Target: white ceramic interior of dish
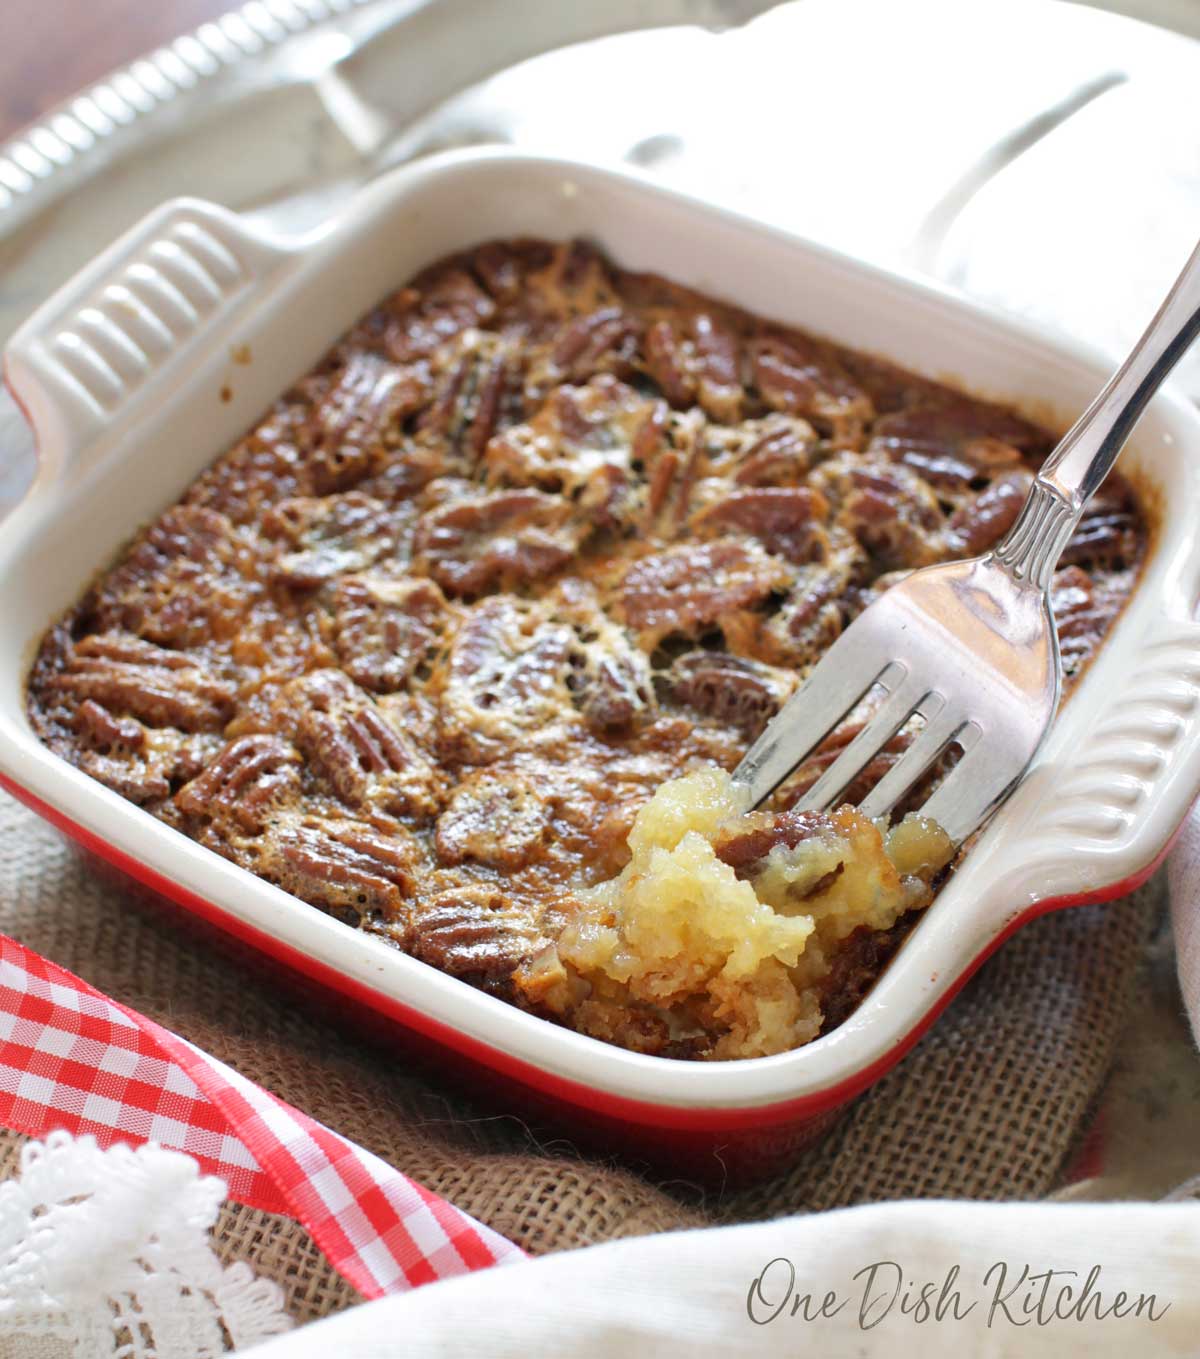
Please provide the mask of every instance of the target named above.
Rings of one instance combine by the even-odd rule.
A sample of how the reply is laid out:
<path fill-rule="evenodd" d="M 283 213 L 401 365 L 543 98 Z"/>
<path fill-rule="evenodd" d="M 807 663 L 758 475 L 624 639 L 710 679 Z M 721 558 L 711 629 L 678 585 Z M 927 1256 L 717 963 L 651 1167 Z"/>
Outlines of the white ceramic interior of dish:
<path fill-rule="evenodd" d="M 1161 528 L 1142 582 L 1109 640 L 1061 713 L 1034 771 L 994 820 L 857 1012 L 833 1033 L 795 1052 L 743 1062 L 691 1063 L 633 1054 L 540 1021 L 355 931 L 193 843 L 52 755 L 34 738 L 23 711 L 27 665 L 44 630 L 138 528 L 162 510 L 367 308 L 444 253 L 503 235 L 588 236 L 626 267 L 652 270 L 772 318 L 799 325 L 1067 424 L 1107 377 L 1107 362 L 1062 338 L 1033 330 L 945 292 L 888 274 L 626 174 L 493 150 L 457 154 L 408 166 L 370 187 L 338 222 L 303 240 L 266 239 L 221 208 L 183 199 L 156 211 L 50 300 L 14 337 L 5 356 L 8 381 L 36 427 L 42 463 L 28 498 L 4 526 L 0 548 L 0 771 L 76 823 L 235 917 L 386 995 L 537 1067 L 624 1097 L 682 1108 L 763 1106 L 836 1086 L 886 1055 L 1016 916 L 1048 898 L 1102 893 L 1144 870 L 1162 850 L 1200 788 L 1200 627 L 1190 619 L 1200 580 L 1200 415 L 1168 390 L 1154 399 L 1124 460 L 1161 508 Z"/>

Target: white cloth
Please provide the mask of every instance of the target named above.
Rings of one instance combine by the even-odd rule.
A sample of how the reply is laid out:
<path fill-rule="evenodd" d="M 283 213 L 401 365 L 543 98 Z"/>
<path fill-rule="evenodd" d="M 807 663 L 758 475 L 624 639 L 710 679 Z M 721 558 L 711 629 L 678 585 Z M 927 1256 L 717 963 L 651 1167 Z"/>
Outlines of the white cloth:
<path fill-rule="evenodd" d="M 1168 888 L 1181 992 L 1194 1034 L 1200 1042 L 1200 805 L 1186 821 L 1168 861 Z"/>
<path fill-rule="evenodd" d="M 819 1355 L 823 1359 L 960 1359 L 965 1354 L 991 1359 L 1139 1358 L 1200 1355 L 1200 1203 L 1145 1205 L 1011 1205 L 929 1202 L 854 1208 L 769 1223 L 636 1238 L 477 1273 L 350 1310 L 254 1348 L 251 1359 L 395 1359 L 409 1355 L 427 1359 L 527 1359 L 569 1354 L 570 1359 Z M 1086 1278 L 1097 1267 L 1081 1321 L 1074 1315 Z M 791 1307 L 811 1293 L 810 1321 Z M 905 1281 L 892 1303 L 898 1270 Z M 906 1290 L 914 1311 L 902 1313 Z M 1069 1271 L 1044 1280 L 1045 1270 Z"/>
<path fill-rule="evenodd" d="M 210 1232 L 228 1189 L 220 1178 L 202 1175 L 194 1158 L 150 1144 L 101 1150 L 93 1137 L 74 1138 L 61 1130 L 22 1147 L 20 1176 L 0 1184 L 0 1359 L 209 1359 L 282 1332 L 290 1326 L 277 1284 L 256 1277 L 243 1261 L 224 1267 L 211 1249 Z"/>

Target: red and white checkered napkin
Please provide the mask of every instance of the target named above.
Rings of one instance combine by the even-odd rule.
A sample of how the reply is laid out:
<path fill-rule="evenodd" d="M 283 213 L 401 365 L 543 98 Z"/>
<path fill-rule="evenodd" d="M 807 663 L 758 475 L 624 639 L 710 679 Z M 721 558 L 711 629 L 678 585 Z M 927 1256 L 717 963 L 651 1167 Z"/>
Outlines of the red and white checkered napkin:
<path fill-rule="evenodd" d="M 335 1268 L 366 1297 L 377 1297 L 524 1256 L 516 1246 L 353 1143 L 315 1121 L 161 1026 L 109 999 L 77 977 L 0 934 L 0 1125 L 38 1138 L 57 1128 L 94 1135 L 100 1144 L 153 1141 L 193 1156 L 205 1172 L 222 1177 L 235 1200 L 301 1221 Z"/>

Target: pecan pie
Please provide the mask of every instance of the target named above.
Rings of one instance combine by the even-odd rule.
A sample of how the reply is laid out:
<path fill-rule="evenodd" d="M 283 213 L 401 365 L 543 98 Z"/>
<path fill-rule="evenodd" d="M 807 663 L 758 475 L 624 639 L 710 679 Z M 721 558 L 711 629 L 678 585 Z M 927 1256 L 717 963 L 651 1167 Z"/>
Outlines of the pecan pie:
<path fill-rule="evenodd" d="M 186 835 L 352 926 L 548 1019 L 647 1053 L 699 1058 L 746 1057 L 788 1049 L 841 1021 L 863 995 L 948 872 L 945 836 L 916 816 L 880 828 L 847 807 L 817 817 L 793 805 L 858 728 L 854 713 L 760 811 L 746 816 L 726 775 L 820 655 L 870 600 L 912 568 L 990 548 L 1011 525 L 1052 435 L 1015 413 L 648 275 L 622 271 L 586 243 L 493 242 L 435 264 L 376 307 L 131 545 L 41 643 L 27 697 L 34 730 L 60 756 Z M 1053 582 L 1067 678 L 1086 665 L 1131 591 L 1148 535 L 1130 486 L 1114 475 L 1088 510 Z M 901 730 L 867 773 L 876 779 L 912 739 Z"/>

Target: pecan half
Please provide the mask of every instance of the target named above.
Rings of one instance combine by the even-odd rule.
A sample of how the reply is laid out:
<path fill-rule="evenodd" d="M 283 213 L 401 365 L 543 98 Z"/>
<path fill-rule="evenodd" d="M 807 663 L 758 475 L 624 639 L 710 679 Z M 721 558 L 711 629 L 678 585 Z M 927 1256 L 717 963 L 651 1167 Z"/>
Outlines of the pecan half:
<path fill-rule="evenodd" d="M 400 825 L 330 816 L 285 819 L 278 827 L 269 829 L 259 855 L 260 870 L 292 894 L 352 922 L 374 913 L 388 920 L 405 920 L 419 861 L 419 848 L 413 836 Z"/>
<path fill-rule="evenodd" d="M 469 330 L 446 357 L 436 385 L 436 396 L 417 422 L 417 441 L 451 455 L 446 464 L 471 472 L 504 417 L 515 387 L 516 357 L 511 345 L 496 337 Z"/>
<path fill-rule="evenodd" d="M 561 720 L 574 717 L 572 695 L 567 683 L 577 639 L 572 627 L 551 619 L 544 608 L 504 595 L 485 600 L 469 610 L 451 645 L 440 683 L 443 755 L 448 759 L 485 764 L 524 744 L 541 732 L 547 735 Z"/>
<path fill-rule="evenodd" d="M 616 466 L 606 464 L 598 469 L 589 479 L 577 501 L 579 518 L 605 532 L 613 533 L 630 530 L 639 518 L 640 500 L 635 479 Z"/>
<path fill-rule="evenodd" d="M 505 241 L 493 241 L 476 248 L 471 261 L 473 271 L 493 299 L 503 302 L 515 301 L 521 288 L 524 274 L 530 262 L 531 249 L 524 243 Z"/>
<path fill-rule="evenodd" d="M 311 492 L 312 486 L 301 449 L 311 412 L 308 402 L 294 393 L 279 400 L 263 421 L 225 455 L 199 476 L 184 495 L 182 503 L 191 507 L 217 510 L 238 526 L 256 525 L 271 507 L 286 499 Z"/>
<path fill-rule="evenodd" d="M 808 487 L 768 487 L 735 490 L 693 516 L 693 527 L 700 532 L 713 531 L 717 533 L 742 532 L 756 539 L 768 551 L 797 564 L 805 563 L 823 555 L 824 535 L 813 531 L 828 517 L 829 505 L 820 492 Z"/>
<path fill-rule="evenodd" d="M 980 477 L 991 478 L 1018 467 L 1022 453 L 1044 442 L 1045 435 L 1013 413 L 981 402 L 962 400 L 916 405 L 882 416 L 874 425 L 868 453 L 883 453 L 893 460 L 906 464 L 934 486 L 963 490 Z"/>
<path fill-rule="evenodd" d="M 343 574 L 361 572 L 382 558 L 402 564 L 407 558 L 407 531 L 415 514 L 408 505 L 389 505 L 356 491 L 322 498 L 301 497 L 282 502 L 264 517 L 263 528 L 268 537 L 282 539 L 296 550 L 282 554 L 273 568 L 277 580 L 297 588 L 312 588 Z"/>
<path fill-rule="evenodd" d="M 311 768 L 324 778 L 343 802 L 355 808 L 377 809 L 396 814 L 426 816 L 437 810 L 440 779 L 426 755 L 407 734 L 388 721 L 382 710 L 340 670 L 325 670 L 308 675 L 285 686 L 280 704 L 291 710 L 296 743 Z"/>
<path fill-rule="evenodd" d="M 656 704 L 648 656 L 628 638 L 624 630 L 604 621 L 594 630 L 577 630 L 577 644 L 570 657 L 571 671 L 567 681 L 580 714 L 591 729 L 603 735 L 625 734 L 654 715 Z"/>
<path fill-rule="evenodd" d="M 743 393 L 739 372 L 738 342 L 734 334 L 709 312 L 697 311 L 674 323 L 662 319 L 649 326 L 644 341 L 645 367 L 672 405 L 681 409 L 697 403 L 715 419 L 732 424 L 739 419 Z"/>
<path fill-rule="evenodd" d="M 1034 475 L 1026 469 L 1019 468 L 999 476 L 988 484 L 978 495 L 965 499 L 954 512 L 947 525 L 947 546 L 953 555 L 979 555 L 993 547 L 1015 523 L 1026 497 Z"/>
<path fill-rule="evenodd" d="M 527 867 L 543 846 L 551 827 L 551 807 L 529 781 L 509 771 L 498 774 L 489 768 L 472 772 L 459 786 L 437 822 L 435 844 L 440 859 L 451 866 L 469 860 L 491 867 L 511 872 Z"/>
<path fill-rule="evenodd" d="M 309 461 L 315 489 L 321 494 L 345 490 L 365 476 L 401 437 L 400 424 L 405 416 L 420 408 L 429 395 L 430 382 L 427 368 L 410 365 L 402 367 L 375 352 L 351 347 L 347 350 L 345 362 L 313 409 L 310 424 L 312 444 Z"/>
<path fill-rule="evenodd" d="M 595 588 L 576 578 L 567 578 L 543 599 L 543 606 L 554 621 L 568 624 L 575 635 L 567 653 L 566 686 L 580 715 L 592 730 L 603 735 L 628 734 L 635 726 L 653 716 L 656 706 L 649 660 L 630 634 L 606 615 Z"/>
<path fill-rule="evenodd" d="M 839 635 L 844 625 L 843 600 L 852 576 L 853 560 L 844 554 L 802 568 L 784 604 L 768 625 L 768 634 L 776 644 L 777 652 L 773 659 L 796 665 L 805 665 L 814 661 Z"/>
<path fill-rule="evenodd" d="M 561 380 L 578 380 L 599 372 L 631 374 L 639 340 L 640 326 L 635 318 L 616 305 L 609 305 L 572 317 L 559 330 L 550 352 L 550 363 L 555 375 Z"/>
<path fill-rule="evenodd" d="M 907 466 L 847 453 L 819 468 L 815 479 L 837 508 L 836 519 L 886 571 L 928 565 L 944 556 L 943 538 L 944 518 L 934 490 Z"/>
<path fill-rule="evenodd" d="M 115 759 L 92 751 L 83 751 L 77 762 L 80 769 L 129 801 L 139 805 L 163 802 L 170 794 L 171 784 L 165 773 L 152 762 Z"/>
<path fill-rule="evenodd" d="M 796 485 L 808 470 L 811 455 L 817 444 L 816 433 L 808 422 L 793 416 L 773 415 L 762 420 L 745 422 L 740 429 L 752 435 L 740 452 L 740 460 L 734 475 L 734 482 L 744 486 L 773 486 Z"/>
<path fill-rule="evenodd" d="M 709 543 L 685 544 L 636 560 L 624 576 L 620 605 L 627 623 L 637 631 L 691 633 L 703 625 L 717 622 L 723 615 L 757 605 L 771 593 L 788 588 L 793 574 L 779 561 L 768 556 L 756 542 L 722 538 Z"/>
<path fill-rule="evenodd" d="M 750 659 L 722 652 L 694 651 L 678 657 L 662 680 L 663 686 L 674 701 L 721 723 L 736 726 L 751 740 L 756 738 L 794 690 L 797 681 L 794 674 Z"/>
<path fill-rule="evenodd" d="M 139 804 L 163 803 L 180 780 L 187 780 L 202 766 L 210 744 L 218 738 L 206 736 L 186 736 L 170 728 L 152 731 L 134 718 L 115 715 L 91 699 L 85 699 L 77 708 L 70 723 L 78 735 L 79 746 L 62 752 L 82 770 L 129 800 Z"/>
<path fill-rule="evenodd" d="M 531 486 L 569 496 L 581 494 L 602 519 L 602 527 L 613 529 L 626 522 L 636 501 L 628 494 L 636 467 L 649 461 L 662 439 L 667 417 L 664 403 L 648 399 L 613 377 L 602 375 L 581 386 L 566 385 L 555 388 L 530 420 L 513 426 L 490 441 L 485 454 L 488 483 L 507 486 Z"/>
<path fill-rule="evenodd" d="M 571 521 L 569 505 L 559 498 L 530 489 L 463 497 L 425 513 L 418 522 L 414 539 L 415 562 L 450 594 L 461 597 L 477 595 L 493 589 L 513 589 L 553 575 L 573 559 L 584 529 Z"/>
<path fill-rule="evenodd" d="M 401 364 L 428 357 L 469 328 L 483 327 L 496 315 L 496 304 L 463 267 L 443 264 L 420 276 L 411 287 L 401 290 L 382 304 L 378 320 L 382 333 L 376 338 L 391 358 Z"/>
<path fill-rule="evenodd" d="M 300 792 L 300 762 L 298 754 L 290 744 L 271 734 L 261 733 L 237 738 L 224 747 L 214 761 L 175 794 L 175 805 L 187 815 L 218 820 L 230 819 L 249 834 L 260 834 L 271 815 L 283 803 L 292 801 Z"/>
<path fill-rule="evenodd" d="M 364 687 L 378 693 L 396 692 L 427 661 L 440 639 L 447 617 L 445 600 L 439 588 L 430 580 L 411 578 L 392 580 L 350 575 L 338 581 L 334 597 L 334 647 L 344 670 L 349 676 Z"/>
<path fill-rule="evenodd" d="M 513 906 L 503 892 L 488 884 L 472 884 L 440 893 L 421 908 L 414 921 L 411 951 L 416 957 L 450 975 L 495 981 L 507 978 L 521 961 L 546 942 L 527 912 Z"/>
<path fill-rule="evenodd" d="M 1076 565 L 1069 565 L 1055 572 L 1051 583 L 1050 602 L 1056 625 L 1064 674 L 1071 676 L 1078 674 L 1099 646 L 1127 596 L 1128 582 L 1106 576 L 1093 577 Z"/>
<path fill-rule="evenodd" d="M 711 465 L 713 448 L 707 439 L 702 417 L 694 410 L 686 413 L 672 412 L 663 420 L 655 417 L 653 425 L 648 421 L 645 433 L 653 432 L 653 439 L 638 436 L 646 451 L 637 456 L 646 476 L 645 507 L 642 519 L 642 528 L 645 535 L 668 540 L 679 536 L 693 509 L 698 487 L 714 469 Z"/>
<path fill-rule="evenodd" d="M 578 707 L 586 723 L 597 732 L 611 734 L 625 732 L 654 713 L 655 701 L 648 659 L 640 649 L 630 645 L 614 649 L 591 645 L 583 647 L 581 663 L 567 682 L 575 694 Z"/>
<path fill-rule="evenodd" d="M 761 397 L 773 409 L 803 416 L 822 429 L 828 430 L 838 444 L 857 443 L 861 438 L 863 427 L 874 415 L 871 399 L 854 383 L 831 352 L 814 341 L 795 334 L 781 335 L 768 332 L 756 338 L 752 345 L 754 379 Z"/>
<path fill-rule="evenodd" d="M 116 716 L 92 699 L 85 699 L 79 706 L 75 716 L 75 726 L 81 737 L 92 749 L 106 755 L 114 751 L 138 752 L 146 746 L 146 731 L 140 722 L 132 718 Z"/>
<path fill-rule="evenodd" d="M 226 515 L 204 507 L 180 505 L 169 509 L 137 538 L 115 570 L 102 582 L 94 604 L 97 622 L 104 630 L 125 630 L 162 645 L 179 648 L 198 646 L 236 634 L 255 592 L 253 555 Z"/>
<path fill-rule="evenodd" d="M 1089 503 L 1074 534 L 1067 544 L 1060 559 L 1060 564 L 1119 569 L 1135 566 L 1140 559 L 1142 539 L 1136 505 L 1129 484 L 1116 475 L 1111 475 Z"/>
<path fill-rule="evenodd" d="M 232 712 L 236 696 L 235 685 L 212 674 L 196 656 L 168 650 L 125 634 L 107 633 L 86 636 L 74 645 L 64 672 L 50 676 L 46 682 L 52 690 L 84 701 L 89 699 L 113 714 L 129 714 L 152 727 L 174 727 L 191 732 L 219 729 Z"/>

